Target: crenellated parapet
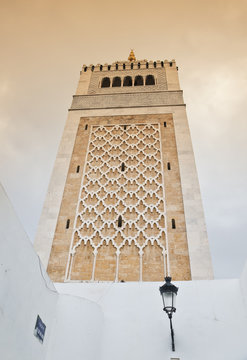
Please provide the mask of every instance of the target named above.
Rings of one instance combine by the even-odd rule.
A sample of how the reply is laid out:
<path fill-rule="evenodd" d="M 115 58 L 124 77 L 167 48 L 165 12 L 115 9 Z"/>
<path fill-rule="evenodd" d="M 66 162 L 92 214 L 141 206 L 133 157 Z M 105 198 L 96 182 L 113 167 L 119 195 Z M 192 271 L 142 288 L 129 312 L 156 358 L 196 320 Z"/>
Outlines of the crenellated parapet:
<path fill-rule="evenodd" d="M 179 69 L 176 67 L 176 63 L 174 59 L 170 61 L 166 60 L 158 60 L 154 61 L 150 60 L 150 61 L 146 60 L 128 61 L 117 61 L 111 64 L 105 63 L 106 64 L 102 64 L 92 65 L 94 64 L 86 65 L 84 64 L 82 67 L 82 72 L 92 71 L 93 72 L 97 72 L 101 71 L 105 72 L 114 71 L 135 70 L 140 69 L 156 69 L 167 67 L 175 67 L 177 71 Z"/>

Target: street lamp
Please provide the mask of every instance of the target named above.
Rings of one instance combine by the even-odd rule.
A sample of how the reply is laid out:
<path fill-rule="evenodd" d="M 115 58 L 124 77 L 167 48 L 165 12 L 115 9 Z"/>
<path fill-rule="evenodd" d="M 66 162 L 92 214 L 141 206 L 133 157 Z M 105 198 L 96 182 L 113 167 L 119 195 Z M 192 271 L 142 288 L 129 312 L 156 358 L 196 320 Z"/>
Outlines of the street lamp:
<path fill-rule="evenodd" d="M 176 297 L 178 289 L 175 285 L 171 283 L 171 277 L 165 277 L 165 284 L 159 288 L 162 298 L 164 307 L 163 309 L 167 314 L 170 321 L 171 336 L 172 342 L 172 351 L 175 351 L 174 334 L 173 328 L 172 325 L 172 316 L 176 311 Z"/>

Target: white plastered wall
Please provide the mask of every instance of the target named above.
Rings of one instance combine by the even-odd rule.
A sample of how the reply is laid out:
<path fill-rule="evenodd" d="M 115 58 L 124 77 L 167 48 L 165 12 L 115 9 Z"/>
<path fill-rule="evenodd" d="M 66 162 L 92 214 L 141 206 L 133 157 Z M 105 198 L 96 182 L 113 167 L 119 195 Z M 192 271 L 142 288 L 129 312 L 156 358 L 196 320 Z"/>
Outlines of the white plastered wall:
<path fill-rule="evenodd" d="M 0 232 L 0 282 L 1 286 L 0 297 L 0 360 L 52 360 L 56 359 L 63 360 L 71 359 L 78 360 L 84 359 L 95 360 L 99 359 L 99 350 L 103 319 L 102 310 L 98 305 L 88 300 L 68 295 L 59 295 L 46 273 L 32 245 L 15 214 L 6 194 L 0 184 L 0 217 L 1 221 Z M 45 337 L 42 345 L 34 335 L 34 330 L 38 314 L 46 326 Z"/>
<path fill-rule="evenodd" d="M 172 113 L 174 118 L 174 122 L 179 162 L 186 223 L 189 252 L 191 267 L 192 279 L 213 279 L 213 274 L 206 229 L 202 204 L 198 180 L 191 140 L 186 113 L 185 106 L 163 106 L 165 107 L 127 108 L 116 109 L 82 110 L 70 111 L 68 117 L 61 143 L 59 149 L 47 195 L 40 221 L 37 234 L 35 241 L 35 248 L 39 255 L 45 267 L 47 267 L 63 194 L 65 183 L 73 148 L 79 122 L 81 117 L 94 116 L 103 116 L 126 115 Z"/>
<path fill-rule="evenodd" d="M 239 279 L 226 279 L 222 280 L 202 280 L 174 282 L 179 288 L 177 298 L 177 310 L 173 317 L 173 324 L 175 335 L 175 352 L 171 352 L 171 337 L 168 317 L 163 311 L 162 302 L 158 287 L 163 283 L 152 282 L 100 283 L 61 283 L 55 284 L 58 292 L 81 296 L 96 302 L 102 307 L 104 314 L 104 327 L 100 360 L 134 360 L 138 359 L 147 360 L 153 359 L 158 360 L 169 360 L 173 358 L 181 360 L 245 360 L 247 353 L 247 344 L 246 340 L 247 328 L 247 317 L 246 308 L 240 286 Z"/>

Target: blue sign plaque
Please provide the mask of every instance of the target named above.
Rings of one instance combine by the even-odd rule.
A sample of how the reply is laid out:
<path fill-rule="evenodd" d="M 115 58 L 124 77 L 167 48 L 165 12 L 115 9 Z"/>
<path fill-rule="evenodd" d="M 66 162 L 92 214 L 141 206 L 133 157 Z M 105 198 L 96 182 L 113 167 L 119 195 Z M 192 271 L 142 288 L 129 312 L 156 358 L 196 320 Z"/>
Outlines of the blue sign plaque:
<path fill-rule="evenodd" d="M 42 344 L 44 340 L 44 338 L 46 328 L 46 326 L 42 321 L 39 315 L 38 314 L 37 318 L 34 331 L 34 334 L 38 339 Z"/>

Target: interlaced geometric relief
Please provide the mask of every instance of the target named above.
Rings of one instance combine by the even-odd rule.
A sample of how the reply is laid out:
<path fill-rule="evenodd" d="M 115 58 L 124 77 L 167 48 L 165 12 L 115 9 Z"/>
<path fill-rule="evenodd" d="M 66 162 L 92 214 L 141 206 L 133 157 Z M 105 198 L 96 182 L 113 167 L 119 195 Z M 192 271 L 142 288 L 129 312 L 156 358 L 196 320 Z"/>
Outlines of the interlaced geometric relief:
<path fill-rule="evenodd" d="M 66 276 L 67 281 L 162 281 L 167 268 L 167 236 L 164 197 L 163 172 L 161 154 L 160 127 L 158 123 L 144 124 L 91 126 L 91 131 L 82 184 L 78 201 L 77 211 Z"/>

